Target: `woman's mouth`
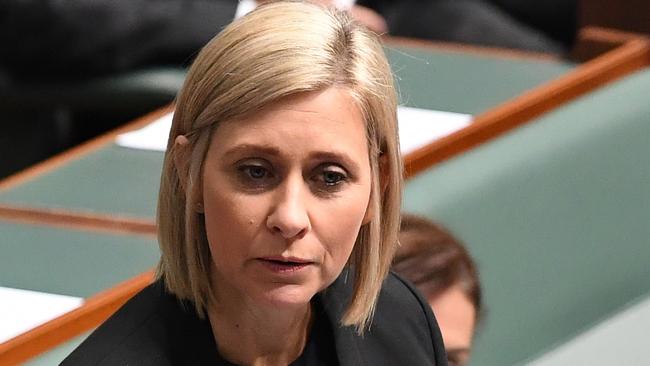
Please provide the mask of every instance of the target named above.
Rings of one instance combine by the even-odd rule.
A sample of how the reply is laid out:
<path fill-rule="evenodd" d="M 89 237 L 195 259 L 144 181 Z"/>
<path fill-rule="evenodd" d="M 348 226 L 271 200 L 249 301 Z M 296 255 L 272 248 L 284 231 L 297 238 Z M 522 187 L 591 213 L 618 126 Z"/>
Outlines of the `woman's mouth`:
<path fill-rule="evenodd" d="M 273 272 L 278 273 L 290 273 L 298 271 L 304 269 L 314 263 L 305 259 L 289 257 L 288 258 L 282 257 L 273 257 L 263 257 L 258 259 L 265 267 Z"/>

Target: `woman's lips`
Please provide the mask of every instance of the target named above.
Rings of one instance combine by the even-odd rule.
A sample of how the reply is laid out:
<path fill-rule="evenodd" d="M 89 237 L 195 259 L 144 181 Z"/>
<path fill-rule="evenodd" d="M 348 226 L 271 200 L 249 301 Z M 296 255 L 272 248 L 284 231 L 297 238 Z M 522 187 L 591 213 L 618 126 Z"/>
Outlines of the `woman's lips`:
<path fill-rule="evenodd" d="M 263 257 L 258 259 L 265 267 L 273 272 L 278 273 L 290 273 L 299 271 L 308 267 L 313 264 L 313 262 L 305 259 L 289 257 L 278 257 L 275 256 L 271 257 Z"/>

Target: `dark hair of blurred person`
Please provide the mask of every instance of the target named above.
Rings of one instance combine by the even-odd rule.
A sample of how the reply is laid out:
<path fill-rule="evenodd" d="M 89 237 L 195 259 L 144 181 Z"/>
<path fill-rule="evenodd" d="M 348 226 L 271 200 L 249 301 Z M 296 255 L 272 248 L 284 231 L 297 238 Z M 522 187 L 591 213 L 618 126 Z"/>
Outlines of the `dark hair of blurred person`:
<path fill-rule="evenodd" d="M 450 365 L 464 365 L 469 359 L 473 336 L 482 311 L 482 294 L 477 268 L 467 249 L 443 227 L 424 218 L 409 214 L 403 214 L 401 224 L 399 238 L 401 244 L 393 260 L 393 270 L 413 283 L 425 297 L 434 311 L 441 330 Z"/>

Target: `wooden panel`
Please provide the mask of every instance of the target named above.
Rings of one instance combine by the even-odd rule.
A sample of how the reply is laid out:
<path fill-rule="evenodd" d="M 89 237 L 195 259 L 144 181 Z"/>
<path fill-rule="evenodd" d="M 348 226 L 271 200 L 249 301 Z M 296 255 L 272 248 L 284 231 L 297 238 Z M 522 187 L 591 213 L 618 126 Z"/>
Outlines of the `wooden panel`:
<path fill-rule="evenodd" d="M 580 27 L 591 26 L 597 26 L 617 29 L 634 32 L 638 32 L 650 34 L 650 2 L 646 0 L 626 0 L 622 1 L 600 0 L 579 0 L 578 20 Z"/>
<path fill-rule="evenodd" d="M 62 210 L 52 209 L 16 207 L 0 204 L 0 219 L 13 222 L 32 224 L 39 224 L 70 229 L 98 232 L 138 234 L 152 236 L 156 236 L 156 230 L 155 223 L 151 221 L 128 217 L 118 217 L 93 213 L 73 212 Z"/>
<path fill-rule="evenodd" d="M 589 26 L 582 28 L 578 34 L 575 46 L 571 52 L 571 59 L 580 62 L 585 62 L 612 50 L 632 40 L 647 38 L 647 36 L 639 33 L 626 32 L 607 28 Z"/>

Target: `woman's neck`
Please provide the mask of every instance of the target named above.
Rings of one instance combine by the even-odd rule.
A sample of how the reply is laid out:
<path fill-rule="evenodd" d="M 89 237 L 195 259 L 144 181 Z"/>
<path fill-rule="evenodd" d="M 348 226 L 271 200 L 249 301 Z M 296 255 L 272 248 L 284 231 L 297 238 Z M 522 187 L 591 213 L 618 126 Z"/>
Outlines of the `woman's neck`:
<path fill-rule="evenodd" d="M 257 306 L 249 301 L 233 301 L 233 297 L 219 296 L 229 300 L 219 301 L 209 307 L 208 314 L 216 343 L 220 354 L 223 358 L 238 365 L 255 366 L 271 366 L 280 365 L 285 366 L 292 362 L 300 356 L 306 344 L 313 316 L 310 303 L 298 308 L 284 309 Z"/>

